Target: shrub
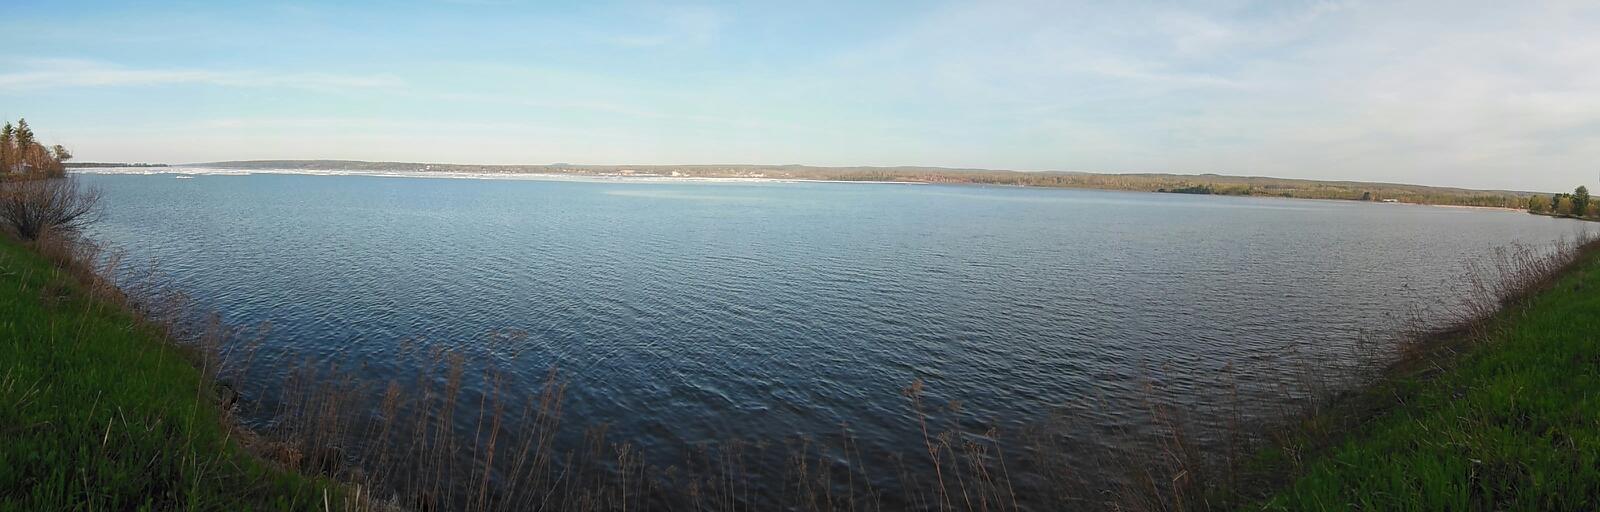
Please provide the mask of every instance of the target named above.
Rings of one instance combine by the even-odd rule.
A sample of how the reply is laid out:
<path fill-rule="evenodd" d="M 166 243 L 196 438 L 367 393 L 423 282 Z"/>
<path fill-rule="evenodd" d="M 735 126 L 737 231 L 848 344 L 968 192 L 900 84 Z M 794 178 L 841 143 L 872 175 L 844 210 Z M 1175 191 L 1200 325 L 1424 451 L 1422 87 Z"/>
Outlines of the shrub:
<path fill-rule="evenodd" d="M 75 233 L 99 219 L 102 213 L 100 206 L 100 190 L 93 188 L 81 188 L 75 178 L 58 177 L 54 178 L 19 180 L 0 183 L 0 224 L 20 238 L 26 240 L 34 240 L 47 233 L 68 234 Z"/>

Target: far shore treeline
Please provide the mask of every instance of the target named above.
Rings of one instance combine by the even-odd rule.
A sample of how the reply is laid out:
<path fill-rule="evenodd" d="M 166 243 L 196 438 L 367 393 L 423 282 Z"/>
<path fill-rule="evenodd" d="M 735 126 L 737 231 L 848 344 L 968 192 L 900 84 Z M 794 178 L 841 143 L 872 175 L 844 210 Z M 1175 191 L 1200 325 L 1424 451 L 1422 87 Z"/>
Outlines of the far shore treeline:
<path fill-rule="evenodd" d="M 581 165 L 560 163 L 545 165 L 488 165 L 330 160 L 260 160 L 205 163 L 200 165 L 220 168 L 478 173 L 485 174 L 559 174 L 587 176 L 742 178 L 961 184 L 1069 188 L 1197 194 L 1352 200 L 1525 209 L 1530 198 L 1549 194 L 1516 191 L 1482 190 L 1402 184 L 1292 179 L 1211 174 L 1189 175 L 1148 173 L 1119 174 L 1055 171 L 1019 171 L 961 168 L 919 167 L 818 167 L 798 165 Z"/>
<path fill-rule="evenodd" d="M 137 163 L 115 162 L 72 162 L 63 164 L 68 168 L 146 168 L 169 167 L 169 164 L 153 163 Z"/>
<path fill-rule="evenodd" d="M 1600 205 L 1592 201 L 1587 186 L 1579 186 L 1571 193 L 1559 193 L 1548 196 L 1538 195 L 1529 198 L 1526 207 L 1530 213 L 1567 217 L 1591 219 L 1600 219 Z"/>

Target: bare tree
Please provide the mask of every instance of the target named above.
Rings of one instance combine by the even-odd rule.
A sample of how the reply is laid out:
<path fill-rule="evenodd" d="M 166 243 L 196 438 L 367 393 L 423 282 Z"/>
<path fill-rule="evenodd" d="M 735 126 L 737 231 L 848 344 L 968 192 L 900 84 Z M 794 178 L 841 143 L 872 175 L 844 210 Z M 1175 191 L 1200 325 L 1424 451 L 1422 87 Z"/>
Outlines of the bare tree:
<path fill-rule="evenodd" d="M 34 240 L 47 233 L 72 234 L 98 220 L 102 214 L 99 189 L 89 187 L 80 187 L 74 177 L 18 180 L 0 183 L 0 224 L 17 236 L 25 240 Z"/>

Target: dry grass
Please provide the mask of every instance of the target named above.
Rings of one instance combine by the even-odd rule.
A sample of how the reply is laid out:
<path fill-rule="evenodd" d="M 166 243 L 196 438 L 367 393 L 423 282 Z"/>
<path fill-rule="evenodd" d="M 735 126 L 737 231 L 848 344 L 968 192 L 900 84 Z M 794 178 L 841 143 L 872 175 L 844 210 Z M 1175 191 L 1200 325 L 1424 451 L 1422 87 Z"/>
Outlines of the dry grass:
<path fill-rule="evenodd" d="M 390 382 L 378 389 L 350 379 L 342 369 L 304 364 L 282 386 L 271 424 L 254 443 L 264 455 L 301 471 L 335 477 L 362 490 L 360 503 L 347 504 L 353 509 L 462 510 L 649 510 L 663 507 L 705 510 L 765 510 L 775 506 L 795 510 L 1016 510 L 1017 500 L 995 431 L 964 433 L 952 424 L 937 430 L 922 413 L 921 383 L 908 388 L 906 397 L 928 433 L 919 459 L 890 472 L 888 456 L 865 457 L 845 426 L 834 440 L 793 439 L 780 444 L 731 441 L 692 448 L 677 466 L 659 467 L 646 464 L 645 455 L 628 442 L 609 439 L 605 425 L 585 427 L 579 447 L 562 449 L 564 378 L 552 369 L 536 394 L 514 401 L 495 370 L 479 370 L 474 386 L 465 385 L 471 365 L 460 355 L 438 350 L 419 353 L 424 372 L 405 382 Z M 904 496 L 887 496 L 871 479 L 897 472 L 895 488 L 907 491 Z M 781 452 L 788 465 L 777 468 L 754 465 Z"/>

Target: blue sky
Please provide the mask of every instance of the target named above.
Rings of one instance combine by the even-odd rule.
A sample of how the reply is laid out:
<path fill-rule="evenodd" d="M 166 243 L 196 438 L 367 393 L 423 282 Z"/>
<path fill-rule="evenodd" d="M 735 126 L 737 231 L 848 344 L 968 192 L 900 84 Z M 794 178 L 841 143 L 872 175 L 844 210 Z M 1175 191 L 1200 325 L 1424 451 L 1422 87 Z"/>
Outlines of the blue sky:
<path fill-rule="evenodd" d="M 1245 174 L 1541 190 L 1567 189 L 1600 176 L 1600 2 L 1221 1 L 1217 2 L 744 2 L 738 3 L 441 1 L 407 2 L 21 2 L 0 6 L 0 116 L 27 116 L 46 141 L 74 147 L 82 160 L 188 162 L 234 159 L 323 158 L 478 163 L 728 163 L 963 166 L 1012 169 Z"/>

